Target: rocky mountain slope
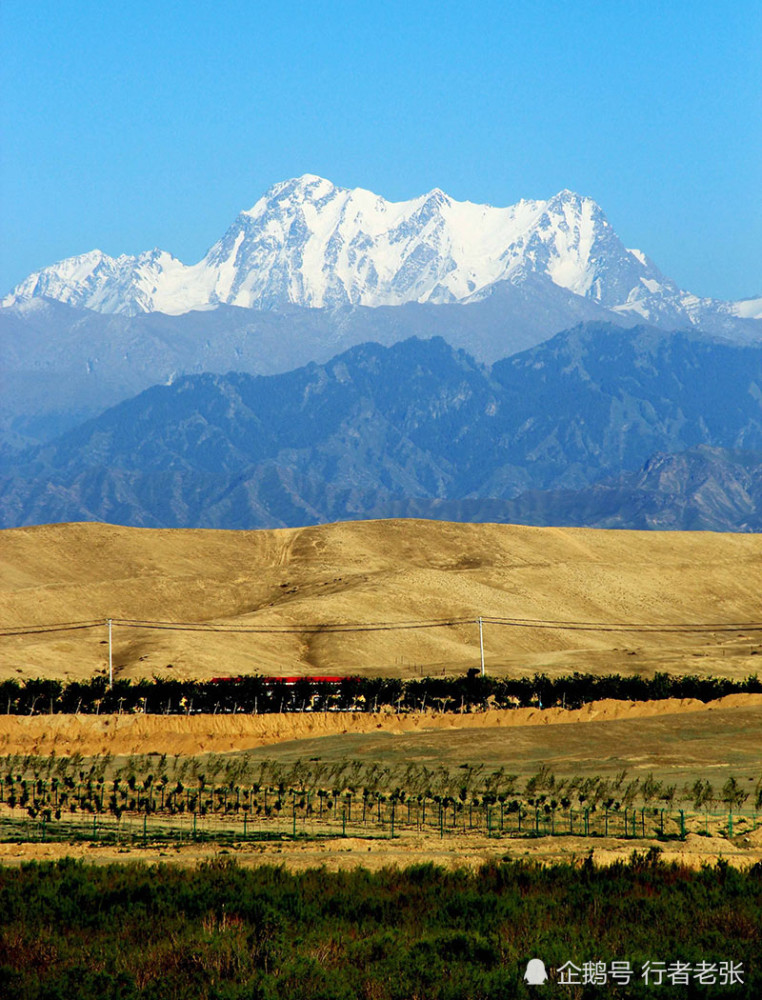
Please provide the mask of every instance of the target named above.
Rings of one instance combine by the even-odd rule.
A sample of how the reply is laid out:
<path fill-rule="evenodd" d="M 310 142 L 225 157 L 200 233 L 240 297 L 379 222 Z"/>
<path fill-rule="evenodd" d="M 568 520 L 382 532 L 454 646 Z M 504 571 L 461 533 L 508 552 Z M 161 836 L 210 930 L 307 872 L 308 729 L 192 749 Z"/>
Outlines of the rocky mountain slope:
<path fill-rule="evenodd" d="M 413 336 L 428 338 L 438 335 L 487 364 L 527 348 L 580 321 L 612 318 L 616 325 L 626 325 L 625 319 L 552 283 L 549 278 L 536 275 L 519 286 L 501 282 L 484 300 L 466 305 L 409 304 L 395 307 L 348 307 L 332 310 L 292 306 L 272 312 L 229 306 L 177 316 L 153 313 L 130 316 L 77 309 L 53 300 L 39 299 L 0 310 L 0 353 L 3 391 L 0 395 L 0 442 L 20 444 L 46 441 L 110 406 L 158 383 L 170 383 L 183 374 L 241 372 L 253 374 L 281 374 L 312 362 L 325 363 L 342 350 L 370 341 L 390 345 Z M 744 323 L 755 331 L 756 323 L 747 319 Z"/>
<path fill-rule="evenodd" d="M 637 469 L 657 452 L 676 453 L 700 446 L 762 452 L 762 347 L 729 345 L 686 334 L 665 335 L 647 327 L 625 330 L 603 324 L 586 324 L 487 368 L 438 339 L 405 341 L 390 348 L 369 344 L 353 348 L 324 365 L 313 364 L 281 376 L 257 377 L 242 374 L 189 376 L 151 389 L 72 430 L 50 444 L 19 455 L 0 486 L 2 525 L 93 519 L 148 526 L 241 527 L 295 525 L 363 516 L 401 500 L 512 500 L 528 490 L 580 490 L 601 479 Z M 563 523 L 598 523 L 595 518 L 615 517 L 609 491 L 594 510 L 584 498 L 567 498 L 568 517 L 547 501 L 548 518 Z M 637 492 L 639 484 L 629 481 L 620 488 Z"/>
<path fill-rule="evenodd" d="M 639 469 L 577 490 L 529 490 L 510 500 L 488 499 L 441 500 L 420 498 L 388 501 L 367 512 L 367 516 L 383 518 L 420 518 L 462 522 L 509 523 L 543 526 L 570 526 L 644 530 L 746 532 L 762 532 L 762 452 L 745 452 L 701 446 L 678 454 L 656 454 Z"/>

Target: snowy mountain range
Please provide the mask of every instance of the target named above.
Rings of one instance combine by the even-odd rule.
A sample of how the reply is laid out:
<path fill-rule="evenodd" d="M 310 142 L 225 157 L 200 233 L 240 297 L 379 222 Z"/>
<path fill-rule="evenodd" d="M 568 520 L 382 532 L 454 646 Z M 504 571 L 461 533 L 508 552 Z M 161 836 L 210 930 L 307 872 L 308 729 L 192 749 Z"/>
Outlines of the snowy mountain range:
<path fill-rule="evenodd" d="M 437 189 L 413 200 L 394 203 L 363 189 L 348 190 L 311 174 L 274 185 L 250 210 L 241 212 L 225 234 L 196 265 L 187 265 L 161 249 L 115 259 L 98 250 L 64 260 L 27 277 L 2 300 L 2 306 L 17 306 L 43 298 L 102 313 L 132 316 L 153 312 L 175 315 L 227 305 L 264 310 L 280 309 L 288 305 L 333 309 L 346 306 L 395 306 L 411 303 L 472 303 L 489 297 L 505 283 L 519 287 L 538 276 L 633 323 L 645 320 L 664 328 L 695 327 L 717 329 L 739 322 L 762 319 L 762 298 L 729 303 L 693 296 L 664 276 L 642 252 L 625 247 L 594 200 L 565 190 L 546 201 L 525 201 L 503 208 L 456 201 Z"/>

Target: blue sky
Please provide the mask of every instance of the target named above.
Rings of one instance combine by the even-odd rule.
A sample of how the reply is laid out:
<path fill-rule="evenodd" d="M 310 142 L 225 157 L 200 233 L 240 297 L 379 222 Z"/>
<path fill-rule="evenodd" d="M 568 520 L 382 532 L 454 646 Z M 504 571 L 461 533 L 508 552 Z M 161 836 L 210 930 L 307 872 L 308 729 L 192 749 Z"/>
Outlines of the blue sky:
<path fill-rule="evenodd" d="M 309 171 L 341 185 L 367 187 L 390 199 L 405 199 L 439 186 L 456 198 L 502 205 L 524 198 L 547 198 L 565 186 L 597 199 L 626 245 L 645 250 L 666 274 L 697 294 L 733 299 L 762 293 L 762 4 L 755 2 L 574 2 L 429 3 L 425 2 L 186 2 L 2 0 L 0 7 L 0 176 L 2 244 L 0 291 L 4 292 L 34 269 L 97 247 L 115 256 L 158 246 L 192 264 L 220 236 L 240 209 L 250 207 L 271 184 Z"/>

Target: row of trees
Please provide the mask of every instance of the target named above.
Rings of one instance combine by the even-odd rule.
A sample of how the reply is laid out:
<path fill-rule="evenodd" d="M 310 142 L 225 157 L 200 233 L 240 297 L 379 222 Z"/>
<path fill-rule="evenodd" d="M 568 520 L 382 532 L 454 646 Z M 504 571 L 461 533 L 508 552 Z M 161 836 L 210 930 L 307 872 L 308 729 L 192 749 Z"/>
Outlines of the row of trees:
<path fill-rule="evenodd" d="M 502 828 L 505 815 L 531 809 L 547 815 L 572 811 L 592 813 L 640 809 L 655 813 L 688 804 L 697 811 L 737 811 L 747 804 L 754 810 L 762 809 L 762 776 L 755 782 L 728 777 L 720 788 L 700 778 L 679 788 L 654 777 L 630 778 L 625 770 L 613 777 L 591 776 L 558 777 L 546 766 L 524 781 L 500 768 L 491 771 L 482 765 L 434 769 L 412 763 L 397 768 L 358 761 L 299 761 L 289 765 L 271 761 L 254 762 L 246 756 L 196 758 L 143 755 L 130 758 L 116 766 L 108 757 L 87 763 L 81 758 L 14 756 L 0 758 L 0 805 L 25 809 L 31 817 L 58 818 L 71 813 L 109 814 L 217 815 L 265 819 L 287 814 L 307 818 L 335 816 L 340 809 L 350 821 L 385 821 L 390 805 L 400 822 L 423 824 L 436 822 L 473 826 L 474 818 L 493 808 Z"/>
<path fill-rule="evenodd" d="M 481 677 L 475 669 L 461 676 L 411 679 L 368 677 L 347 677 L 336 683 L 305 678 L 294 683 L 253 675 L 220 680 L 202 681 L 158 679 L 138 681 L 117 680 L 110 689 L 104 676 L 87 681 L 66 683 L 52 679 L 6 680 L 0 684 L 0 713 L 28 715 L 50 713 L 127 713 L 178 714 L 219 713 L 264 713 L 310 711 L 348 711 L 371 712 L 383 709 L 404 712 L 431 710 L 453 712 L 529 706 L 577 708 L 588 702 L 606 698 L 635 701 L 675 698 L 694 698 L 706 702 L 733 693 L 761 693 L 762 683 L 756 674 L 742 680 L 657 673 L 651 677 L 576 673 L 558 678 L 540 674 L 524 678 Z"/>

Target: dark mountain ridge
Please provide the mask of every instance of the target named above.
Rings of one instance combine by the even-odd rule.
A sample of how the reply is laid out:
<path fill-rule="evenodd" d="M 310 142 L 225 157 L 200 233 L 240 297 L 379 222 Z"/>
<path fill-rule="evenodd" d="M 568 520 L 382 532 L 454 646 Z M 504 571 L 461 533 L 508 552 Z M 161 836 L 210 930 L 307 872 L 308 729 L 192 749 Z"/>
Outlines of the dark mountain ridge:
<path fill-rule="evenodd" d="M 190 312 L 176 317 L 156 312 L 137 316 L 107 315 L 49 300 L 36 300 L 34 305 L 0 309 L 3 394 L 0 400 L 0 440 L 24 444 L 50 440 L 103 410 L 158 383 L 170 383 L 184 374 L 239 372 L 254 374 L 283 374 L 310 362 L 325 363 L 341 352 L 368 341 L 389 346 L 411 337 L 429 338 L 438 335 L 486 364 L 528 348 L 579 321 L 600 319 L 625 326 L 634 322 L 553 284 L 547 276 L 531 275 L 520 287 L 501 281 L 483 301 L 466 304 L 409 304 L 393 306 L 316 309 L 294 306 L 267 311 L 220 305 L 215 310 Z M 749 320 L 750 335 L 758 336 L 758 325 Z"/>
<path fill-rule="evenodd" d="M 528 524 L 533 525 L 645 530 L 699 530 L 745 532 L 762 532 L 762 452 L 743 452 L 702 446 L 677 454 L 658 454 L 649 459 L 642 468 L 577 490 L 530 490 L 511 500 L 485 499 L 440 500 L 436 499 L 401 499 L 386 502 L 367 513 L 372 518 L 409 517 L 459 522 Z"/>
<path fill-rule="evenodd" d="M 762 347 L 729 344 L 688 333 L 665 334 L 644 326 L 626 330 L 600 322 L 580 326 L 488 368 L 439 339 L 408 340 L 387 348 L 372 343 L 354 347 L 325 364 L 314 364 L 274 377 L 239 374 L 186 376 L 167 386 L 156 386 L 65 433 L 55 441 L 17 456 L 0 492 L 3 525 L 82 519 L 110 520 L 125 524 L 232 528 L 304 524 L 366 515 L 387 505 L 418 501 L 512 501 L 526 491 L 579 491 L 602 479 L 638 470 L 653 454 L 682 452 L 700 446 L 762 453 Z M 555 523 L 576 523 L 588 500 L 566 497 L 567 517 L 557 496 L 553 501 L 532 500 L 535 510 Z M 642 492 L 647 486 L 626 480 L 620 490 Z M 589 517 L 616 519 L 616 513 L 590 509 Z"/>

